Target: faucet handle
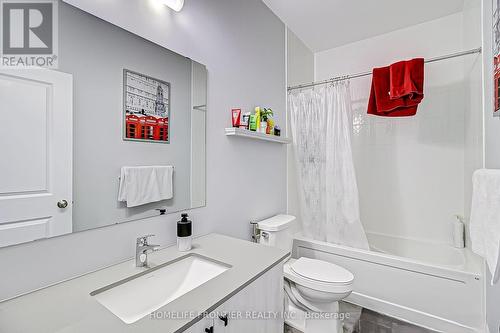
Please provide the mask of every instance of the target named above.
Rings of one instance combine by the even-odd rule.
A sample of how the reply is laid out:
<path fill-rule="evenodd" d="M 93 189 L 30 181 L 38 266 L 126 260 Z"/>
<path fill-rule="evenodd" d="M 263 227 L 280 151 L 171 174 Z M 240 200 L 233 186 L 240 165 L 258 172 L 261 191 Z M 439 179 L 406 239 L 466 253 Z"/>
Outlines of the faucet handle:
<path fill-rule="evenodd" d="M 155 236 L 154 234 L 150 234 L 148 235 L 142 236 L 137 238 L 137 244 L 140 245 L 148 245 L 148 239 Z"/>

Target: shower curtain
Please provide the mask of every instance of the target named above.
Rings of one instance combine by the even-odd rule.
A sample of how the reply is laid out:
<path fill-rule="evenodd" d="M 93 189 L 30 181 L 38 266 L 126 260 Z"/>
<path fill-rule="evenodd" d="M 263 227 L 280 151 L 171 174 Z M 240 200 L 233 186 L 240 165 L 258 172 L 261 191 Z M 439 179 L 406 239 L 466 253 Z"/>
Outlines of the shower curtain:
<path fill-rule="evenodd" d="M 351 132 L 351 104 L 348 80 L 319 88 L 310 89 L 294 93 L 289 96 L 290 122 L 296 166 L 300 208 L 300 218 L 304 235 L 317 240 L 364 249 L 369 249 L 367 238 L 360 220 L 359 209 L 358 192 L 353 161 L 350 136 Z"/>

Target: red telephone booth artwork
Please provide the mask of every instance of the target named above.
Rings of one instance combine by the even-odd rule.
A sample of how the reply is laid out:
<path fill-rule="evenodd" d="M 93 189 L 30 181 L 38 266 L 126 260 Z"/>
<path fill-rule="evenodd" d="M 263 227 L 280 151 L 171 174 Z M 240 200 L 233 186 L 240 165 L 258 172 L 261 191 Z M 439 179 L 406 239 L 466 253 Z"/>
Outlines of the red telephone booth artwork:
<path fill-rule="evenodd" d="M 124 122 L 124 139 L 128 140 L 170 143 L 169 128 L 170 106 L 170 83 L 155 79 L 145 75 L 133 72 L 128 70 L 124 70 Z"/>
<path fill-rule="evenodd" d="M 500 66 L 500 0 L 491 1 L 492 5 L 492 11 L 493 15 L 492 20 L 493 25 L 492 26 L 493 45 L 494 69 L 494 82 L 493 86 L 494 92 L 494 99 L 493 103 L 494 107 L 494 116 L 500 117 Z"/>
<path fill-rule="evenodd" d="M 496 56 L 494 59 L 494 94 L 495 92 L 494 109 L 495 113 L 499 113 L 500 111 L 500 56 Z"/>
<path fill-rule="evenodd" d="M 134 115 L 127 115 L 126 118 L 126 136 L 127 138 L 140 139 L 140 126 L 139 117 Z"/>
<path fill-rule="evenodd" d="M 142 117 L 140 118 L 141 128 L 141 139 L 152 140 L 157 140 L 154 134 L 156 130 L 158 122 L 158 119 L 152 116 L 145 116 L 147 117 Z"/>
<path fill-rule="evenodd" d="M 155 137 L 157 137 L 157 140 L 165 141 L 169 141 L 168 133 L 169 135 L 168 126 L 169 126 L 168 122 L 168 118 L 160 118 L 159 120 L 158 118 L 157 132 L 155 133 Z"/>

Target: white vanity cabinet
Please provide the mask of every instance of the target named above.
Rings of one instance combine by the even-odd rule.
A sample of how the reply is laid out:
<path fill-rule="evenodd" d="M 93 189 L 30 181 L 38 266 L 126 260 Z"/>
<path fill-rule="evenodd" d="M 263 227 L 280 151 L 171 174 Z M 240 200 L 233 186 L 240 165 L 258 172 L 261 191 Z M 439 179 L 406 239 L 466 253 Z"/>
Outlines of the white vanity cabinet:
<path fill-rule="evenodd" d="M 150 262 L 156 265 L 165 265 L 151 271 L 137 268 L 133 259 L 0 303 L 0 332 L 73 333 L 82 333 L 102 331 L 109 333 L 140 332 L 175 333 L 283 333 L 283 262 L 288 256 L 287 251 L 217 234 L 210 234 L 196 238 L 194 250 L 187 254 L 180 252 L 173 246 L 150 254 Z M 158 302 L 169 297 L 171 291 L 177 293 L 184 293 L 158 309 L 150 312 L 152 302 Z M 143 317 L 127 325 L 125 320 L 134 320 L 135 314 L 147 308 Z M 212 312 L 193 323 L 191 315 L 197 315 L 204 311 Z M 219 271 L 224 266 L 222 272 L 206 282 L 197 283 Z M 107 306 L 96 299 L 100 294 Z M 218 316 L 228 317 L 227 325 Z M 159 317 L 152 319 L 150 313 L 155 313 Z M 23 320 L 27 315 L 31 320 Z M 166 315 L 179 316 L 175 318 Z"/>
<path fill-rule="evenodd" d="M 282 315 L 283 307 L 283 264 L 280 263 L 265 273 L 229 299 L 221 305 L 208 316 L 187 329 L 184 333 L 270 333 L 283 332 L 283 319 Z M 224 320 L 219 318 L 219 316 L 223 317 L 227 316 L 227 326 Z M 212 331 L 209 330 L 213 327 Z"/>
<path fill-rule="evenodd" d="M 204 333 L 209 332 L 210 328 L 214 326 L 214 320 L 209 318 L 203 318 L 195 324 L 183 332 L 186 333 Z"/>

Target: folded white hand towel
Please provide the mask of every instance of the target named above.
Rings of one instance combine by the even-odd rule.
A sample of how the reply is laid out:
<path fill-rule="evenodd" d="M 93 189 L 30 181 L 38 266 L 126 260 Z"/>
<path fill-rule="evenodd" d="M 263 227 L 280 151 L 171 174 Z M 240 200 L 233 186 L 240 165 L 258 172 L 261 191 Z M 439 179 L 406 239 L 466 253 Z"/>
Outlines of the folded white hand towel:
<path fill-rule="evenodd" d="M 122 201 L 127 203 L 127 207 L 133 207 L 153 202 L 169 199 L 173 198 L 173 172 L 174 168 L 171 166 L 142 166 L 138 167 L 121 167 L 121 173 L 120 184 L 118 197 L 118 201 Z"/>
<path fill-rule="evenodd" d="M 494 170 L 482 169 L 474 172 L 473 177 L 473 190 L 470 225 L 470 233 L 472 244 L 472 251 L 485 258 L 492 276 L 491 284 L 496 283 L 499 279 L 499 264 L 500 238 L 500 170 Z"/>

